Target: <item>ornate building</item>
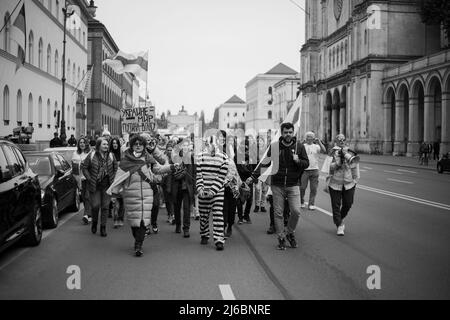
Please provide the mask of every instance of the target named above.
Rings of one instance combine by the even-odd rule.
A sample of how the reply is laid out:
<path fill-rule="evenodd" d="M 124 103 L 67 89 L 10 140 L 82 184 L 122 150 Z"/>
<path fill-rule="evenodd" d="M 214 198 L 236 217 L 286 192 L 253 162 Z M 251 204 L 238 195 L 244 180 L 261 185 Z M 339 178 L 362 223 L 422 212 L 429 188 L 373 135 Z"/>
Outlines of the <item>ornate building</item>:
<path fill-rule="evenodd" d="M 302 130 L 314 130 L 328 142 L 338 133 L 344 133 L 355 150 L 373 153 L 416 154 L 422 139 L 428 142 L 441 141 L 441 151 L 449 150 L 450 140 L 448 102 L 450 89 L 449 78 L 449 52 L 442 50 L 443 45 L 440 26 L 427 26 L 420 21 L 420 1 L 382 0 L 377 1 L 359 0 L 306 0 L 306 42 L 301 50 L 303 115 L 307 125 Z"/>
<path fill-rule="evenodd" d="M 218 121 L 218 129 L 227 131 L 229 129 L 244 129 L 245 125 L 245 119 L 246 105 L 244 100 L 235 95 L 234 95 L 223 104 L 218 107 L 219 112 Z"/>

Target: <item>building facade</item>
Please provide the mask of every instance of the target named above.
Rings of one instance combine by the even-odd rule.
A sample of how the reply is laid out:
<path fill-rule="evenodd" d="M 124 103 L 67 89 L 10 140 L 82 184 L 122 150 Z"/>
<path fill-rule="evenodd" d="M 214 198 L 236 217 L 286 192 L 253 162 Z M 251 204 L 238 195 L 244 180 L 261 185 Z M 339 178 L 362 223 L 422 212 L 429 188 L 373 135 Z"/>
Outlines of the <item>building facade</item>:
<path fill-rule="evenodd" d="M 244 129 L 245 125 L 245 121 L 246 103 L 242 99 L 235 95 L 218 107 L 218 130 L 239 129 Z"/>
<path fill-rule="evenodd" d="M 264 74 L 259 74 L 249 81 L 246 85 L 246 102 L 247 106 L 245 120 L 245 132 L 253 132 L 253 135 L 264 134 L 278 127 L 275 123 L 273 96 L 273 86 L 280 81 L 286 78 L 291 77 L 296 75 L 298 72 L 281 63 L 280 63 Z"/>
<path fill-rule="evenodd" d="M 299 87 L 301 79 L 297 76 L 289 77 L 282 80 L 273 85 L 273 95 L 272 95 L 274 114 L 274 123 L 275 127 L 279 126 L 283 122 L 294 103 L 300 93 Z"/>
<path fill-rule="evenodd" d="M 82 84 L 87 71 L 87 27 L 89 15 L 87 0 L 72 0 L 67 3 L 76 5 L 80 8 L 81 28 L 67 31 L 65 66 L 66 70 L 65 107 L 62 103 L 63 29 L 64 20 L 62 10 L 65 1 L 59 0 L 35 0 L 25 1 L 26 23 L 26 51 L 25 64 L 15 72 L 17 59 L 18 45 L 11 37 L 11 26 L 16 18 L 20 7 L 13 13 L 17 1 L 9 0 L 1 0 L 0 7 L 1 26 L 6 23 L 4 30 L 0 34 L 0 95 L 1 115 L 0 136 L 9 136 L 15 127 L 34 127 L 31 141 L 46 147 L 54 132 L 60 132 L 60 122 L 62 118 L 62 108 L 64 108 L 64 119 L 66 123 L 66 134 L 68 138 L 72 134 L 77 137 L 82 133 L 81 123 L 77 117 L 84 98 Z"/>
<path fill-rule="evenodd" d="M 175 136 L 180 137 L 187 137 L 193 134 L 197 137 L 201 137 L 202 130 L 197 112 L 193 115 L 189 115 L 185 109 L 183 105 L 182 108 L 176 115 L 168 114 L 167 116 L 168 128 L 168 132 Z"/>
<path fill-rule="evenodd" d="M 442 117 L 429 124 L 434 126 L 432 135 L 410 134 L 409 130 L 423 131 L 417 120 L 429 116 L 416 110 L 416 99 L 420 99 L 418 91 L 411 94 L 415 79 L 410 79 L 403 84 L 400 80 L 412 74 L 420 75 L 426 101 L 432 101 L 430 96 L 436 94 L 436 81 L 432 79 L 438 79 L 442 89 L 445 85 L 443 82 L 447 67 L 443 64 L 425 63 L 420 59 L 425 56 L 432 56 L 441 51 L 441 30 L 439 26 L 427 26 L 420 21 L 420 1 L 409 1 L 391 0 L 387 1 L 343 0 L 307 0 L 306 5 L 306 41 L 301 50 L 302 82 L 302 105 L 308 112 L 305 119 L 309 125 L 305 129 L 315 131 L 328 142 L 339 133 L 344 133 L 352 147 L 359 151 L 374 153 L 414 154 L 418 149 L 418 144 L 421 139 L 432 139 L 439 135 L 437 124 Z M 428 72 L 431 67 L 440 75 L 436 78 Z M 438 102 L 434 102 L 436 113 L 442 113 Z M 417 60 L 418 64 L 410 63 Z"/>

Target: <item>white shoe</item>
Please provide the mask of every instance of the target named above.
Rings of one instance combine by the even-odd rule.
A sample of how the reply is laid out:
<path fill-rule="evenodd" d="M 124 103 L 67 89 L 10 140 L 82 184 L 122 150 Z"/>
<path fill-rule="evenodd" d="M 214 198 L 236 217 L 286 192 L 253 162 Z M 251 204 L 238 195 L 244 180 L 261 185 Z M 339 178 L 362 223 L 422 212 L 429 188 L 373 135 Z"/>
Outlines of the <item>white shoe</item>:
<path fill-rule="evenodd" d="M 342 224 L 342 225 L 338 227 L 337 231 L 337 235 L 340 236 L 344 236 L 345 227 L 346 226 Z"/>
<path fill-rule="evenodd" d="M 82 219 L 82 220 L 85 225 L 89 224 L 89 219 L 87 215 L 84 215 Z"/>
<path fill-rule="evenodd" d="M 301 204 L 301 208 L 306 208 L 306 204 L 302 203 L 304 204 Z"/>
<path fill-rule="evenodd" d="M 88 217 L 88 223 L 91 223 L 92 221 L 92 217 Z"/>
<path fill-rule="evenodd" d="M 316 208 L 314 205 L 310 205 L 308 208 L 308 209 L 313 211 L 317 209 Z"/>

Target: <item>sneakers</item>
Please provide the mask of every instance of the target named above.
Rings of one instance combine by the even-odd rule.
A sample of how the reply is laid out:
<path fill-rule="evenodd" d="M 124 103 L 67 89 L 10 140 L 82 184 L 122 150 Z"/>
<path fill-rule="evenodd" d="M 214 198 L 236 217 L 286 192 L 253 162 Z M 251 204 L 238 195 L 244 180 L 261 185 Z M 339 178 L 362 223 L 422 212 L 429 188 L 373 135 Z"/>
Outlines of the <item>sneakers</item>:
<path fill-rule="evenodd" d="M 297 248 L 298 246 L 297 242 L 295 238 L 294 234 L 288 234 L 286 237 L 286 238 L 288 241 L 292 249 L 293 248 Z"/>
<path fill-rule="evenodd" d="M 238 221 L 238 225 L 239 223 L 240 225 L 244 223 L 244 220 L 243 219 L 239 219 Z"/>
<path fill-rule="evenodd" d="M 206 237 L 201 237 L 201 245 L 205 245 L 208 244 L 208 240 L 210 240 Z"/>
<path fill-rule="evenodd" d="M 226 231 L 225 233 L 225 237 L 229 238 L 230 236 L 231 238 L 232 232 L 232 227 L 230 226 L 228 226 Z"/>
<path fill-rule="evenodd" d="M 267 212 L 266 208 L 265 207 L 261 207 L 261 212 L 263 213 Z"/>
<path fill-rule="evenodd" d="M 275 232 L 275 228 L 272 226 L 271 225 L 267 231 L 267 234 L 274 234 Z"/>
<path fill-rule="evenodd" d="M 305 203 L 301 203 L 301 207 L 300 205 L 301 208 L 306 208 L 306 204 Z"/>
<path fill-rule="evenodd" d="M 115 221 L 114 222 L 114 227 L 112 228 L 117 229 L 119 226 L 119 221 L 117 220 Z"/>
<path fill-rule="evenodd" d="M 216 250 L 219 251 L 223 251 L 224 249 L 224 244 L 220 242 L 216 243 Z"/>
<path fill-rule="evenodd" d="M 342 225 L 338 227 L 337 231 L 337 235 L 340 236 L 344 236 L 345 226 L 344 224 L 340 224 Z"/>
<path fill-rule="evenodd" d="M 308 209 L 312 211 L 316 210 L 316 207 L 314 205 L 310 205 L 309 204 Z"/>
<path fill-rule="evenodd" d="M 198 215 L 196 215 L 195 218 L 195 220 L 198 220 L 196 221 L 200 220 L 200 216 Z"/>
<path fill-rule="evenodd" d="M 243 223 L 250 224 L 252 224 L 252 220 L 251 222 L 250 218 L 246 218 L 248 219 L 243 219 Z"/>
<path fill-rule="evenodd" d="M 158 233 L 159 229 L 158 229 L 157 225 L 153 225 L 152 228 L 153 233 L 156 233 L 154 234 Z"/>
<path fill-rule="evenodd" d="M 118 223 L 119 227 L 122 227 L 124 224 L 123 220 L 119 220 Z"/>
<path fill-rule="evenodd" d="M 277 249 L 280 250 L 286 250 L 286 246 L 285 239 L 283 239 L 279 238 L 278 240 L 278 244 Z"/>
<path fill-rule="evenodd" d="M 188 230 L 184 230 L 183 238 L 184 237 L 185 238 L 189 238 L 190 236 L 190 234 Z"/>
<path fill-rule="evenodd" d="M 167 221 L 167 223 L 171 224 L 173 220 L 174 219 L 172 215 L 169 215 Z"/>
<path fill-rule="evenodd" d="M 86 225 L 90 224 L 89 223 L 89 217 L 86 215 L 84 215 L 82 219 L 82 222 Z"/>
<path fill-rule="evenodd" d="M 135 242 L 135 256 L 137 257 L 141 257 L 143 255 L 142 244 L 142 243 Z"/>
<path fill-rule="evenodd" d="M 252 211 L 256 213 L 259 212 L 260 207 L 259 206 L 255 206 L 254 211 Z"/>

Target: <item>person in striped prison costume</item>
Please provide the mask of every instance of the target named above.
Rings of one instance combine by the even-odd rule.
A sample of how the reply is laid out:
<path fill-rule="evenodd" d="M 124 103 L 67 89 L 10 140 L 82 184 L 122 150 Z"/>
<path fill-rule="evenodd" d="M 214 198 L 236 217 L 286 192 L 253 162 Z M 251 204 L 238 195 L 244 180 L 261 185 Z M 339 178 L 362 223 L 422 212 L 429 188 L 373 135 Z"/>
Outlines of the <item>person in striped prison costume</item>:
<path fill-rule="evenodd" d="M 198 194 L 200 219 L 200 226 L 201 244 L 206 245 L 210 236 L 209 223 L 210 214 L 213 218 L 213 235 L 216 249 L 220 251 L 224 249 L 224 219 L 223 215 L 224 195 L 224 188 L 225 178 L 227 174 L 229 165 L 228 158 L 224 153 L 220 151 L 212 136 L 210 146 L 206 151 L 201 152 L 196 159 L 197 164 L 196 181 L 196 190 Z"/>

